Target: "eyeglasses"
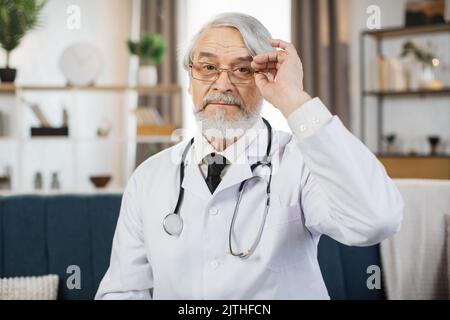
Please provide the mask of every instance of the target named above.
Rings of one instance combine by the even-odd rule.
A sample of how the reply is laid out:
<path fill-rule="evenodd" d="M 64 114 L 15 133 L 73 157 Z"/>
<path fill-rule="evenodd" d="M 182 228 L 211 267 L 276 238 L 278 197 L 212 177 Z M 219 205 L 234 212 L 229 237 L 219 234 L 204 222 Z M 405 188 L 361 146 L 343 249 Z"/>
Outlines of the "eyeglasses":
<path fill-rule="evenodd" d="M 227 72 L 229 76 L 230 81 L 234 84 L 240 84 L 244 85 L 248 84 L 252 82 L 254 78 L 254 74 L 259 72 L 247 66 L 240 66 L 230 69 L 218 68 L 216 65 L 207 63 L 193 63 L 189 65 L 190 69 L 190 73 L 191 77 L 197 80 L 213 83 L 219 78 L 222 72 Z"/>

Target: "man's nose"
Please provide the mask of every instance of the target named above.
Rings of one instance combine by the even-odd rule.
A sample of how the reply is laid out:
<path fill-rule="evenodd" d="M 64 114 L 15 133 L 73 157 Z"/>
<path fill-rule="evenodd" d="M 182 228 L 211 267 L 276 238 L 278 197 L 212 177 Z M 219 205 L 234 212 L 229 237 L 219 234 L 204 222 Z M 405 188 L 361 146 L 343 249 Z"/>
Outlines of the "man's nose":
<path fill-rule="evenodd" d="M 230 92 L 234 91 L 234 86 L 231 81 L 229 76 L 229 72 L 224 71 L 220 73 L 218 78 L 217 79 L 213 84 L 213 85 L 212 89 L 216 91 L 223 92 Z"/>

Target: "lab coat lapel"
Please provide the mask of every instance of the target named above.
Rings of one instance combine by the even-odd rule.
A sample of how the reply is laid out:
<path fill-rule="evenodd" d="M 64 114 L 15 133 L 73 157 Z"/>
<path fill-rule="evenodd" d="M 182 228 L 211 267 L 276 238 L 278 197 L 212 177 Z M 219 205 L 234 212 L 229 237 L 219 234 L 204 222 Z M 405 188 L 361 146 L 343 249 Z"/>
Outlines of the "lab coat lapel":
<path fill-rule="evenodd" d="M 211 199 L 212 195 L 206 183 L 198 165 L 194 163 L 188 163 L 185 168 L 185 176 L 182 185 L 184 189 L 195 194 L 208 202 Z M 232 186 L 240 183 L 243 181 L 252 177 L 252 171 L 248 162 L 237 162 L 237 163 L 230 165 L 224 177 L 215 191 L 214 195 L 221 191 Z"/>
<path fill-rule="evenodd" d="M 264 157 L 267 146 L 267 134 L 264 129 L 247 147 L 245 151 L 239 156 L 235 163 L 231 164 L 223 178 L 214 193 L 214 195 L 224 190 L 242 182 L 252 177 L 251 165 Z M 185 170 L 185 177 L 182 186 L 186 189 L 207 201 L 211 200 L 212 196 L 199 167 L 199 166 L 194 159 L 195 157 L 193 153 L 190 153 L 190 155 L 187 159 Z"/>
<path fill-rule="evenodd" d="M 227 171 L 221 182 L 215 192 L 216 193 L 226 189 L 242 182 L 252 177 L 253 173 L 251 169 L 251 165 L 264 157 L 267 145 L 267 138 L 264 130 L 263 133 L 258 135 L 249 145 L 243 153 L 239 157 L 235 163 L 233 163 Z"/>
<path fill-rule="evenodd" d="M 182 185 L 184 189 L 195 194 L 205 200 L 209 201 L 211 197 L 211 193 L 206 183 L 197 163 L 191 162 L 186 165 L 185 170 L 185 176 Z"/>
<path fill-rule="evenodd" d="M 225 175 L 215 191 L 217 193 L 223 190 L 240 183 L 252 177 L 252 172 L 249 163 L 240 163 L 238 162 L 231 165 L 228 169 Z"/>

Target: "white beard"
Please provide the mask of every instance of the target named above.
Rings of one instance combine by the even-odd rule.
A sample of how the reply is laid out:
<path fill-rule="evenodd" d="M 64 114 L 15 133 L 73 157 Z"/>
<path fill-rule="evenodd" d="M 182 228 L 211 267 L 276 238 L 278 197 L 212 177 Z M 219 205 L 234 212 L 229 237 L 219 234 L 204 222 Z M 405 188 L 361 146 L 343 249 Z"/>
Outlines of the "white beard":
<path fill-rule="evenodd" d="M 259 120 L 262 104 L 252 112 L 247 113 L 240 110 L 238 114 L 233 117 L 233 119 L 226 119 L 226 110 L 221 108 L 217 108 L 214 114 L 209 117 L 205 116 L 204 111 L 199 112 L 195 112 L 195 116 L 197 123 L 203 134 L 207 139 L 216 139 L 237 140 L 250 128 Z"/>

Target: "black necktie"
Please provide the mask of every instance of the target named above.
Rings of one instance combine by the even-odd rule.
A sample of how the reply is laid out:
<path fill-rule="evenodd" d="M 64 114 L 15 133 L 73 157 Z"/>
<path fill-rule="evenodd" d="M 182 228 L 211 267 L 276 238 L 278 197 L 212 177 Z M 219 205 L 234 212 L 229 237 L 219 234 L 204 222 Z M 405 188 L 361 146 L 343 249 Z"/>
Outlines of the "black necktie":
<path fill-rule="evenodd" d="M 221 179 L 220 175 L 228 163 L 226 158 L 222 156 L 215 153 L 212 153 L 205 157 L 205 159 L 208 164 L 208 171 L 206 179 L 206 182 L 212 195 L 220 183 Z"/>

